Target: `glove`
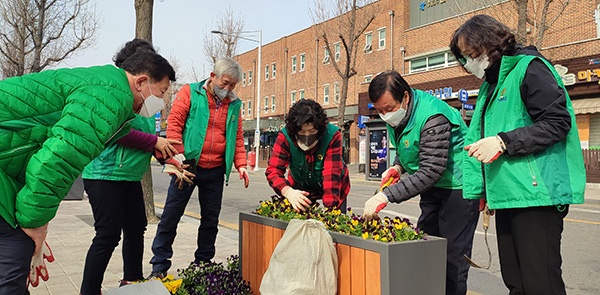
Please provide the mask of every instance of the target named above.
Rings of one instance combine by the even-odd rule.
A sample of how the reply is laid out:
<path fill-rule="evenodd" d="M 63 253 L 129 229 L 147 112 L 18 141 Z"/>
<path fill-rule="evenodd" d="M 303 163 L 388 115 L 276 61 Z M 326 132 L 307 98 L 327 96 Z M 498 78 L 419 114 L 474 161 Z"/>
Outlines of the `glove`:
<path fill-rule="evenodd" d="M 299 190 L 294 189 L 290 187 L 288 187 L 288 188 L 285 192 L 281 191 L 284 196 L 290 203 L 296 212 L 303 211 L 304 211 L 309 207 L 312 202 L 307 197 L 310 193 Z"/>
<path fill-rule="evenodd" d="M 379 219 L 378 214 L 389 202 L 389 200 L 383 192 L 379 192 L 365 202 L 364 209 L 363 218 L 370 220 L 375 219 Z"/>
<path fill-rule="evenodd" d="M 499 136 L 490 136 L 492 137 L 487 137 L 469 145 L 465 146 L 464 149 L 468 151 L 468 156 L 476 158 L 479 161 L 485 164 L 491 163 L 499 157 L 506 149 L 505 144 Z"/>
<path fill-rule="evenodd" d="M 44 240 L 44 244 L 42 247 L 42 251 L 32 257 L 30 272 L 28 279 L 29 283 L 33 287 L 38 287 L 40 280 L 39 282 L 40 277 L 43 281 L 46 281 L 50 278 L 44 260 L 45 258 L 49 262 L 54 262 L 54 257 L 50 248 L 48 244 Z"/>
<path fill-rule="evenodd" d="M 165 163 L 164 167 L 162 172 L 177 177 L 175 181 L 178 185 L 178 189 L 183 189 L 184 182 L 189 184 L 193 184 L 192 180 L 196 175 L 186 170 L 186 165 L 182 164 L 184 160 L 185 162 L 185 158 L 182 154 L 178 154 L 173 157 L 169 159 Z M 172 164 L 168 164 L 169 161 Z"/>
<path fill-rule="evenodd" d="M 387 185 L 392 185 L 398 182 L 400 178 L 400 166 L 396 165 L 393 165 L 385 171 L 382 174 L 381 186 L 382 186 L 388 182 L 390 178 L 391 178 L 395 179 L 389 184 Z"/>
<path fill-rule="evenodd" d="M 242 167 L 241 169 L 240 167 L 238 171 L 240 175 L 240 180 L 244 179 L 243 180 L 244 182 L 244 186 L 246 189 L 249 185 L 249 177 L 247 171 L 247 169 Z"/>

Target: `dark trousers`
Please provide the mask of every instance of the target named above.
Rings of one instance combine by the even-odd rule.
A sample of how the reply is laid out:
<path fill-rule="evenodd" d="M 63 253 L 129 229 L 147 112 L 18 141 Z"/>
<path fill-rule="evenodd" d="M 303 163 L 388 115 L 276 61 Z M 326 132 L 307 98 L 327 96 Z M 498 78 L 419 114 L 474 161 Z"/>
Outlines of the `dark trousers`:
<path fill-rule="evenodd" d="M 431 235 L 447 238 L 446 295 L 452 295 L 459 294 L 464 295 L 467 291 L 467 283 L 469 264 L 463 255 L 471 256 L 474 233 L 477 225 L 479 214 L 478 208 L 479 200 L 467 200 L 462 198 L 462 190 L 454 190 L 433 188 L 421 194 L 420 202 L 421 214 L 418 221 L 417 227 Z"/>
<path fill-rule="evenodd" d="M 209 261 L 215 256 L 215 245 L 218 229 L 219 216 L 222 202 L 225 167 L 221 167 L 209 169 L 203 169 L 197 166 L 197 171 L 193 186 L 185 184 L 183 189 L 179 190 L 177 183 L 175 183 L 176 178 L 172 177 L 163 211 L 152 246 L 153 256 L 150 262 L 153 266 L 153 271 L 167 272 L 170 267 L 171 263 L 170 259 L 173 255 L 172 245 L 176 235 L 177 226 L 183 214 L 193 192 L 196 186 L 198 187 L 198 194 L 201 218 L 197 236 L 197 249 L 194 254 L 194 261 Z"/>
<path fill-rule="evenodd" d="M 560 251 L 563 226 L 563 218 L 568 214 L 568 206 L 564 206 L 559 209 L 555 205 L 546 207 L 538 207 L 496 210 L 496 225 L 499 257 L 502 276 L 505 284 L 509 290 L 511 295 L 524 294 L 531 295 L 542 294 L 547 295 L 566 294 L 565 285 L 563 281 L 561 268 L 562 260 Z"/>
<path fill-rule="evenodd" d="M 84 184 L 92 209 L 94 220 L 95 235 L 86 257 L 81 288 L 81 295 L 89 294 L 98 295 L 101 291 L 101 286 L 106 269 L 112 255 L 121 238 L 121 232 L 123 232 L 123 244 L 122 248 L 124 280 L 131 281 L 143 279 L 142 263 L 143 259 L 144 235 L 147 224 L 141 182 L 92 180 L 84 179 Z"/>
<path fill-rule="evenodd" d="M 0 295 L 17 294 L 29 294 L 27 290 L 27 278 L 29 274 L 31 260 L 35 247 L 34 241 L 19 228 L 14 229 L 0 216 Z"/>

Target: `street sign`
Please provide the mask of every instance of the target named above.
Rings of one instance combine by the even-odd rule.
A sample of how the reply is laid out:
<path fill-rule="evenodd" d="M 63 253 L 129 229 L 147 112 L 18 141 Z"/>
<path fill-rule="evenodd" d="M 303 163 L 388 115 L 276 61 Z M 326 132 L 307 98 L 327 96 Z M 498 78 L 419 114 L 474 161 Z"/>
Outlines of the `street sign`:
<path fill-rule="evenodd" d="M 466 103 L 468 100 L 468 95 L 469 97 L 467 90 L 463 89 L 460 89 L 458 92 L 459 99 L 462 103 Z"/>
<path fill-rule="evenodd" d="M 474 110 L 474 105 L 470 104 L 463 103 L 463 109 L 468 110 Z"/>

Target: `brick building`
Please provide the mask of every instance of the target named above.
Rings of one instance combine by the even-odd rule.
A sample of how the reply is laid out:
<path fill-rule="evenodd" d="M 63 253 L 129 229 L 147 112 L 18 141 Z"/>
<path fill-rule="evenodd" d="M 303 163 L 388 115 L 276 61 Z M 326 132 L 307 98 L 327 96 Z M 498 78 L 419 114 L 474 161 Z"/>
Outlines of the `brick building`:
<path fill-rule="evenodd" d="M 348 161 L 352 163 L 364 163 L 365 146 L 358 143 L 362 138 L 358 122 L 378 120 L 376 112 L 370 109 L 367 93 L 369 80 L 379 73 L 392 68 L 398 70 L 414 88 L 428 90 L 451 105 L 461 109 L 462 105 L 458 98 L 459 90 L 464 89 L 469 95 L 467 108 L 474 104 L 481 81 L 463 70 L 449 51 L 448 46 L 452 32 L 470 16 L 482 13 L 494 16 L 512 28 L 516 28 L 517 14 L 512 1 L 498 0 L 381 0 L 371 5 L 378 5 L 379 14 L 360 38 L 355 70 L 357 74 L 350 78 L 345 113 L 346 128 L 344 136 Z M 254 141 L 255 119 L 258 106 L 260 112 L 261 146 L 269 146 L 274 141 L 277 131 L 282 127 L 284 116 L 292 103 L 302 98 L 312 98 L 322 104 L 333 123 L 337 123 L 338 99 L 340 92 L 341 80 L 329 60 L 338 57 L 335 40 L 330 40 L 333 52 L 327 54 L 322 40 L 317 37 L 317 30 L 315 25 L 262 46 L 262 65 L 257 65 L 257 48 L 235 56 L 245 71 L 243 80 L 236 90 L 244 103 L 243 117 L 245 134 L 250 147 Z M 563 13 L 557 16 L 555 6 L 545 12 L 548 20 L 557 19 L 546 31 L 539 50 L 555 64 L 562 76 L 575 108 L 583 148 L 600 147 L 600 0 L 571 0 Z M 539 0 L 530 2 L 530 11 L 540 11 Z M 539 28 L 528 26 L 528 36 L 534 37 Z M 260 78 L 260 101 L 257 106 L 257 82 Z M 260 77 L 255 74 L 260 66 Z"/>

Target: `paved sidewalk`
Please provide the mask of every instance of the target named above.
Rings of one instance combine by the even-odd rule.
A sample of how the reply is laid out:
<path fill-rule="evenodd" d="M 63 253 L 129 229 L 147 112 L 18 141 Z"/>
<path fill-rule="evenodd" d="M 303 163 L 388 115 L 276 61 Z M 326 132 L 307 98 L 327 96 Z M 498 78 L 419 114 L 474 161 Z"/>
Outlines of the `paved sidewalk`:
<path fill-rule="evenodd" d="M 43 282 L 36 288 L 29 287 L 32 295 L 78 295 L 80 286 L 86 254 L 94 235 L 92 212 L 88 200 L 83 200 L 71 200 L 62 202 L 56 216 L 50 223 L 47 241 L 51 248 L 56 259 L 53 263 L 46 264 L 50 277 L 49 281 Z M 196 249 L 197 228 L 199 223 L 197 219 L 184 216 L 178 227 L 178 234 L 173 245 L 174 251 L 173 264 L 169 273 L 176 275 L 178 269 L 186 268 L 193 259 L 193 254 Z M 216 255 L 214 260 L 218 262 L 225 261 L 228 256 L 238 254 L 238 231 L 224 227 L 220 227 L 216 245 Z M 111 288 L 117 288 L 123 274 L 122 267 L 121 244 L 119 244 L 114 253 L 104 277 L 103 293 L 106 294 Z M 144 268 L 144 276 L 150 275 L 151 266 L 148 262 L 152 256 L 151 244 L 156 231 L 157 224 L 149 224 L 145 235 Z M 160 208 L 157 208 L 157 213 L 161 212 Z"/>
<path fill-rule="evenodd" d="M 56 261 L 47 265 L 50 276 L 50 281 L 41 283 L 37 288 L 30 288 L 31 295 L 78 295 L 80 287 L 85 257 L 94 235 L 92 212 L 88 200 L 68 200 L 62 202 L 55 218 L 51 221 L 47 240 L 53 251 Z M 175 241 L 173 263 L 170 273 L 176 275 L 178 269 L 186 268 L 193 259 L 193 254 L 196 248 L 197 227 L 200 221 L 195 218 L 184 216 L 178 227 L 178 234 Z M 225 261 L 228 256 L 238 254 L 238 232 L 234 226 L 228 227 L 220 226 L 219 232 L 216 243 L 216 252 L 215 261 L 220 262 Z M 111 289 L 118 287 L 118 283 L 122 276 L 121 244 L 115 250 L 104 277 L 103 293 L 106 294 Z M 151 244 L 156 231 L 157 224 L 149 224 L 145 236 L 144 269 L 144 275 L 149 275 L 152 266 L 147 262 L 152 257 Z M 600 204 L 600 184 L 588 184 L 586 191 L 586 203 L 593 203 Z M 368 183 L 377 186 L 377 181 L 366 181 L 363 175 L 352 169 L 351 174 L 351 181 Z M 157 213 L 162 213 L 161 209 L 156 207 Z"/>

